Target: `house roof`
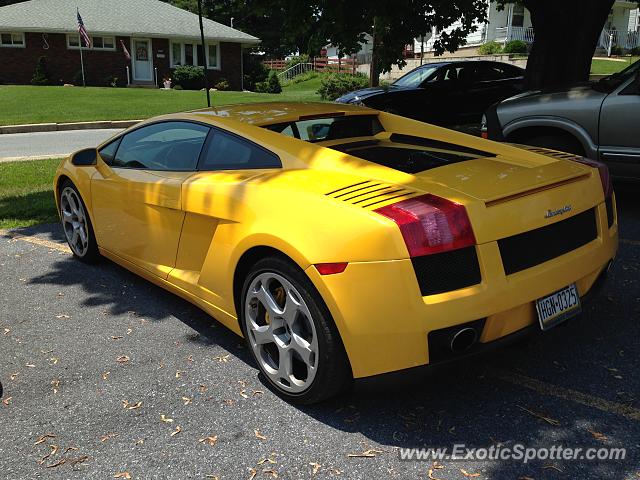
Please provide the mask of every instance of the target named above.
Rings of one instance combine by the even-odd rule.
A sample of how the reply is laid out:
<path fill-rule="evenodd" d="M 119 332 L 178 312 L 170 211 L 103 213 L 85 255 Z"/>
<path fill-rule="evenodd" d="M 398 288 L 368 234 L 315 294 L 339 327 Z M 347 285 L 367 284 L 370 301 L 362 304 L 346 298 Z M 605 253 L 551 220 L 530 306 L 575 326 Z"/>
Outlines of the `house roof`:
<path fill-rule="evenodd" d="M 115 34 L 145 36 L 149 37 L 200 38 L 200 33 L 198 16 L 159 0 L 30 0 L 0 8 L 0 30 L 44 32 L 77 32 L 76 7 L 78 8 L 86 28 L 90 35 L 97 34 Z M 216 40 L 249 44 L 255 44 L 259 42 L 258 38 L 214 21 L 204 18 L 203 22 L 205 37 L 210 40 Z"/>

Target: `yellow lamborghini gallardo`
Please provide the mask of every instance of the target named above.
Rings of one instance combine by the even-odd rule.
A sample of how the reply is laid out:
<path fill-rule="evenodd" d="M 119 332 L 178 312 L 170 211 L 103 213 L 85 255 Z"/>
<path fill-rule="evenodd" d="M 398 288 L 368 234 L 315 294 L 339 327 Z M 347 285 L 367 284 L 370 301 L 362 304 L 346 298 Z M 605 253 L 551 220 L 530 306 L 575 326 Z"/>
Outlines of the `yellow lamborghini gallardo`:
<path fill-rule="evenodd" d="M 347 105 L 266 103 L 215 108 L 153 118 L 124 131 L 97 148 L 77 152 L 61 163 L 55 179 L 56 199 L 67 240 L 75 256 L 85 262 L 104 256 L 201 307 L 230 329 L 244 337 L 256 363 L 272 387 L 290 401 L 312 403 L 339 393 L 355 379 L 454 360 L 535 329 L 546 330 L 579 313 L 585 296 L 599 283 L 616 253 L 618 231 L 614 195 L 606 166 L 581 157 L 547 149 L 496 143 L 367 108 Z"/>

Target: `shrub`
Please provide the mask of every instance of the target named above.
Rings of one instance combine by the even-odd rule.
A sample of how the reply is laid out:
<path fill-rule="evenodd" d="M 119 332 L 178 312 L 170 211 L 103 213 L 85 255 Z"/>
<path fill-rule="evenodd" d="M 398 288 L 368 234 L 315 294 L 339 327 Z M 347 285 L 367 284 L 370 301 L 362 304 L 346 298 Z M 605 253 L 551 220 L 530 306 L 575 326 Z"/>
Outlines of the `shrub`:
<path fill-rule="evenodd" d="M 282 89 L 277 72 L 273 69 L 269 74 L 267 81 L 267 86 L 268 92 L 266 93 L 271 93 L 278 94 L 282 92 Z"/>
<path fill-rule="evenodd" d="M 183 90 L 183 87 L 180 85 L 175 85 L 171 88 L 173 88 L 173 90 Z"/>
<path fill-rule="evenodd" d="M 614 45 L 611 49 L 611 55 L 615 56 L 619 56 L 623 55 L 623 49 L 622 47 L 618 45 Z"/>
<path fill-rule="evenodd" d="M 33 77 L 32 76 L 31 83 L 33 85 L 48 85 L 49 81 L 47 72 L 46 57 L 42 56 L 38 60 Z"/>
<path fill-rule="evenodd" d="M 83 85 L 83 78 L 82 71 L 80 70 L 78 70 L 75 74 L 72 80 L 73 85 L 78 86 Z"/>
<path fill-rule="evenodd" d="M 370 84 L 367 76 L 361 73 L 354 74 L 342 73 L 331 73 L 324 76 L 321 80 L 321 86 L 318 92 L 323 100 L 334 100 L 343 95 L 352 91 L 367 87 Z"/>
<path fill-rule="evenodd" d="M 498 42 L 492 41 L 481 45 L 478 49 L 478 53 L 482 55 L 493 55 L 498 54 L 502 52 L 502 47 Z"/>
<path fill-rule="evenodd" d="M 110 75 L 106 77 L 105 82 L 107 86 L 114 87 L 118 87 L 118 83 L 119 79 L 117 76 Z"/>
<path fill-rule="evenodd" d="M 221 91 L 229 90 L 230 86 L 229 82 L 224 78 L 220 78 L 218 82 L 214 84 L 214 88 Z"/>
<path fill-rule="evenodd" d="M 309 55 L 305 54 L 304 54 L 292 57 L 288 60 L 287 61 L 285 65 L 285 70 L 294 66 L 301 63 L 309 63 L 310 59 Z"/>
<path fill-rule="evenodd" d="M 244 65 L 243 88 L 247 90 L 256 91 L 256 84 L 262 82 L 266 82 L 269 74 L 269 70 L 262 62 L 260 58 L 254 55 L 248 55 L 244 57 Z"/>
<path fill-rule="evenodd" d="M 308 81 L 317 78 L 320 74 L 315 71 L 311 70 L 296 76 L 288 80 L 281 82 L 282 85 L 285 86 L 296 84 Z"/>
<path fill-rule="evenodd" d="M 525 54 L 529 51 L 527 45 L 524 41 L 518 40 L 513 40 L 506 43 L 503 49 L 503 53 L 516 54 Z"/>
<path fill-rule="evenodd" d="M 636 46 L 638 47 L 634 47 L 628 52 L 633 56 L 640 56 L 640 46 Z"/>
<path fill-rule="evenodd" d="M 204 68 L 188 65 L 182 65 L 175 68 L 172 75 L 172 78 L 175 85 L 180 85 L 183 89 L 192 90 L 198 90 L 203 88 L 204 78 Z"/>

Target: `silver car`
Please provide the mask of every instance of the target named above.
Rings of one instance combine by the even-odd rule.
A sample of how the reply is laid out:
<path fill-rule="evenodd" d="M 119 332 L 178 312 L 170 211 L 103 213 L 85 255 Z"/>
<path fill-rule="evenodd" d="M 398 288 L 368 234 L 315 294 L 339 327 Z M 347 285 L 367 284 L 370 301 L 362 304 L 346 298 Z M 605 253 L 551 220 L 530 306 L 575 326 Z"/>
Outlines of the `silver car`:
<path fill-rule="evenodd" d="M 615 176 L 640 178 L 640 60 L 622 71 L 604 78 L 600 81 L 559 91 L 531 91 L 509 98 L 490 107 L 483 116 L 481 130 L 484 137 L 499 141 L 504 141 L 554 149 L 577 154 L 605 162 Z"/>

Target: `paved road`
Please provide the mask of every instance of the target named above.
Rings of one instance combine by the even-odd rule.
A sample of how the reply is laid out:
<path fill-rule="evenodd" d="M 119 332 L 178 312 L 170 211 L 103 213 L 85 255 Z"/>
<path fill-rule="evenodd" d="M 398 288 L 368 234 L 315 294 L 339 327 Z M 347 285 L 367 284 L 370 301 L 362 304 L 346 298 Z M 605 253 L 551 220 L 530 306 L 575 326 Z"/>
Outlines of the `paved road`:
<path fill-rule="evenodd" d="M 117 129 L 97 129 L 93 130 L 81 130 L 31 133 L 7 134 L 0 135 L 0 160 L 41 156 L 66 155 L 79 149 L 96 146 L 121 130 Z"/>
<path fill-rule="evenodd" d="M 127 471 L 132 478 L 201 478 L 246 479 L 298 479 L 321 478 L 356 479 L 428 479 L 466 479 L 637 479 L 640 471 L 640 321 L 640 206 L 631 202 L 633 191 L 620 199 L 623 237 L 618 258 L 603 293 L 586 308 L 583 316 L 530 342 L 429 375 L 419 383 L 398 388 L 355 391 L 319 406 L 295 407 L 282 401 L 264 386 L 241 340 L 194 307 L 109 262 L 90 267 L 74 260 L 63 247 L 58 227 L 45 226 L 27 231 L 28 239 L 0 238 L 0 376 L 5 387 L 4 404 L 0 403 L 0 470 L 3 478 L 111 478 Z M 497 461 L 441 461 L 434 467 L 431 462 L 399 461 L 399 447 L 450 447 L 458 442 L 471 447 L 512 446 L 549 447 L 555 444 L 578 448 L 627 447 L 627 460 L 589 463 L 546 459 L 528 463 Z"/>

